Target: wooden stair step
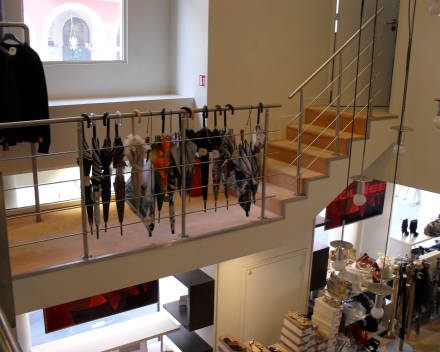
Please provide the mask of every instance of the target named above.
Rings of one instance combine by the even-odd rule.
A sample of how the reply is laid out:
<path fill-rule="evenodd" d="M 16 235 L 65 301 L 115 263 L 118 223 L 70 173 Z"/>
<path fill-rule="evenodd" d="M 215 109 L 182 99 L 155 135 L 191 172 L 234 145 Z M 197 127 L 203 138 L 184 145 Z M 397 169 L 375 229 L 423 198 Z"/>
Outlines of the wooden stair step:
<path fill-rule="evenodd" d="M 302 143 L 306 145 L 313 143 L 313 146 L 323 149 L 326 148 L 329 150 L 334 151 L 335 137 L 335 130 L 330 128 L 326 129 L 325 127 L 307 124 L 303 124 Z M 349 145 L 351 138 L 351 125 L 346 128 L 345 132 L 340 132 L 339 137 L 339 154 L 348 155 Z M 287 138 L 291 141 L 297 137 L 298 133 L 298 125 L 287 125 Z M 353 140 L 360 140 L 364 139 L 364 135 L 357 134 L 353 133 Z M 297 144 L 297 141 L 293 142 Z"/>
<path fill-rule="evenodd" d="M 292 191 L 274 184 L 266 182 L 266 197 L 269 197 L 275 195 L 275 197 L 266 199 L 266 209 L 269 211 L 282 216 L 284 215 L 284 200 L 291 199 L 296 197 Z M 262 182 L 260 182 L 256 198 L 262 198 Z M 257 200 L 256 205 L 260 207 L 262 206 L 262 200 Z"/>

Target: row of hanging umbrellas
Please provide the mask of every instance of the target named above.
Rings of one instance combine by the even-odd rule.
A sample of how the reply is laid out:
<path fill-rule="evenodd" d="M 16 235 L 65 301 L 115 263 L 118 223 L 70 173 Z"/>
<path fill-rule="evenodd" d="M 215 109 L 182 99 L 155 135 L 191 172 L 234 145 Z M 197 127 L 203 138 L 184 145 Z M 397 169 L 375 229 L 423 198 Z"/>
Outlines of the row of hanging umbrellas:
<path fill-rule="evenodd" d="M 100 198 L 103 204 L 103 219 L 107 230 L 111 197 L 111 164 L 116 171 L 114 187 L 117 211 L 121 235 L 124 215 L 125 201 L 141 220 L 151 236 L 155 225 L 155 207 L 157 203 L 158 223 L 164 202 L 168 202 L 171 233 L 175 233 L 175 215 L 174 206 L 177 190 L 182 190 L 182 130 L 181 117 L 179 113 L 179 132 L 173 133 L 170 121 L 170 134 L 165 136 L 165 109 L 162 109 L 162 134 L 156 135 L 150 146 L 150 135 L 144 139 L 135 133 L 134 117 L 132 121 L 132 132 L 123 143 L 117 127 L 122 123 L 120 112 L 115 124 L 115 138 L 112 146 L 110 135 L 110 125 L 106 118 L 108 112 L 104 114 L 103 121 L 108 130 L 101 149 L 96 134 L 96 121 L 93 121 L 92 149 L 90 149 L 83 133 L 83 175 L 86 179 L 85 192 L 85 203 L 87 211 L 87 217 L 92 233 L 94 224 L 99 239 L 100 211 Z M 227 112 L 217 105 L 214 114 L 214 131 L 207 128 L 208 109 L 205 104 L 202 116 L 202 127 L 196 132 L 187 125 L 185 130 L 186 168 L 186 188 L 190 200 L 194 171 L 194 160 L 197 155 L 200 160 L 202 192 L 205 212 L 208 193 L 209 171 L 211 165 L 214 201 L 216 211 L 220 186 L 223 186 L 228 207 L 229 193 L 229 184 L 237 193 L 238 201 L 248 217 L 252 200 L 255 204 L 260 174 L 260 151 L 265 139 L 259 124 L 262 107 L 260 102 L 257 125 L 253 131 L 251 143 L 244 139 L 244 130 L 241 130 L 241 144 L 237 146 L 233 130 L 227 128 Z M 124 156 L 131 166 L 131 174 L 129 180 L 125 182 L 124 173 L 125 163 Z M 217 129 L 217 112 L 224 117 L 224 129 Z M 87 120 L 90 128 L 90 120 L 87 114 L 82 114 Z M 139 124 L 141 119 L 140 111 L 134 110 L 139 118 Z M 234 108 L 228 103 L 231 112 L 234 116 Z M 86 181 L 92 171 L 91 183 Z M 188 108 L 183 108 L 191 115 L 192 111 Z"/>

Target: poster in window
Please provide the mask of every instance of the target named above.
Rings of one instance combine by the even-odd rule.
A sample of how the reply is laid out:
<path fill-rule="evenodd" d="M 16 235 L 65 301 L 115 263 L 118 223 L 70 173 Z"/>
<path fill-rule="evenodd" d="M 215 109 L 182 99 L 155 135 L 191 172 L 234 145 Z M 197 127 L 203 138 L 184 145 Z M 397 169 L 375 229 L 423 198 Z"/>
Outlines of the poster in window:
<path fill-rule="evenodd" d="M 353 199 L 356 194 L 357 186 L 357 181 L 353 181 L 348 188 L 338 195 L 326 208 L 326 218 L 332 221 L 331 223 L 325 226 L 325 230 L 332 229 L 341 226 L 344 219 L 346 225 L 352 223 L 370 218 L 382 214 L 384 205 L 386 186 L 386 182 L 374 180 L 371 182 L 365 183 L 365 189 L 366 203 L 360 207 L 353 203 Z"/>
<path fill-rule="evenodd" d="M 131 310 L 156 303 L 158 303 L 158 298 L 159 288 L 157 280 L 153 281 L 90 297 L 43 309 L 44 314 L 45 330 L 47 334 L 55 331 L 91 321 Z"/>

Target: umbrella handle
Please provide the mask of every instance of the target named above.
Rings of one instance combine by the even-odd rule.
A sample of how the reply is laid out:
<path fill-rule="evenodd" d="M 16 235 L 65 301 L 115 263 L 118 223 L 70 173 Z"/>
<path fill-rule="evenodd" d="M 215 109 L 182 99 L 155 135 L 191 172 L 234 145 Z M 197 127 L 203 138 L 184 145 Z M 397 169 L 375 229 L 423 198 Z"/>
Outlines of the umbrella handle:
<path fill-rule="evenodd" d="M 107 127 L 107 136 L 111 135 L 110 134 L 110 125 L 108 121 L 107 120 L 107 116 L 110 114 L 106 111 L 103 115 L 103 125 Z"/>
<path fill-rule="evenodd" d="M 182 132 L 182 126 L 181 119 L 181 115 L 179 112 L 179 132 Z"/>
<path fill-rule="evenodd" d="M 244 130 L 242 129 L 241 128 L 240 133 L 241 142 L 244 143 Z"/>
<path fill-rule="evenodd" d="M 203 119 L 203 128 L 206 128 L 205 121 L 206 118 L 207 120 L 208 116 L 208 109 L 207 105 L 204 105 L 203 107 L 203 111 L 204 110 L 202 115 Z"/>
<path fill-rule="evenodd" d="M 90 115 L 92 119 L 92 123 L 93 127 L 93 138 L 96 139 L 96 120 L 93 119 L 95 116 L 94 112 L 93 114 L 92 112 Z"/>
<path fill-rule="evenodd" d="M 214 129 L 217 129 L 217 110 L 221 111 L 220 112 L 220 117 L 222 114 L 222 109 L 220 105 L 218 105 L 214 106 L 218 109 L 215 111 L 214 112 Z"/>
<path fill-rule="evenodd" d="M 162 126 L 162 135 L 164 135 L 165 125 L 165 108 L 163 108 L 161 112 Z"/>
<path fill-rule="evenodd" d="M 234 107 L 230 104 L 226 104 L 225 107 L 229 107 L 231 110 L 232 115 L 236 114 L 235 113 Z M 227 126 L 227 122 L 226 109 L 224 112 L 224 127 L 226 130 Z"/>
<path fill-rule="evenodd" d="M 142 116 L 140 112 L 138 112 L 140 111 L 136 109 L 132 111 L 137 115 L 138 119 L 138 123 L 140 124 L 142 119 Z M 132 118 L 132 134 L 134 137 L 135 133 L 135 125 L 134 118 Z"/>
<path fill-rule="evenodd" d="M 260 111 L 262 114 L 263 110 L 263 105 L 260 101 L 258 111 L 257 124 L 259 127 L 260 123 Z"/>
<path fill-rule="evenodd" d="M 88 114 L 84 113 L 80 116 L 84 117 L 87 123 L 87 128 L 90 128 L 91 124 L 90 118 L 89 118 Z"/>
<path fill-rule="evenodd" d="M 192 118 L 193 120 L 194 116 L 194 112 L 192 108 L 188 107 L 183 107 L 180 109 L 187 111 L 188 115 L 189 113 L 189 118 L 187 118 L 187 129 L 189 129 L 189 119 Z"/>
<path fill-rule="evenodd" d="M 119 135 L 118 130 L 119 125 L 123 124 L 122 123 L 122 114 L 118 111 L 116 111 L 117 118 L 115 120 L 115 133 L 117 137 Z"/>

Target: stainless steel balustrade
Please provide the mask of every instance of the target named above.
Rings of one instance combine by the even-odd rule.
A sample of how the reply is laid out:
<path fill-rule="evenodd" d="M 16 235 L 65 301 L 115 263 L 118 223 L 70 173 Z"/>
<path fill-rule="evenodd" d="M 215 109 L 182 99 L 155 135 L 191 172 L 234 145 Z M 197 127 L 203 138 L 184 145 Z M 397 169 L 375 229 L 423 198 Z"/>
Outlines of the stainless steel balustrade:
<path fill-rule="evenodd" d="M 84 186 L 85 181 L 94 177 L 83 177 L 83 167 L 82 158 L 83 150 L 82 142 L 84 126 L 85 121 L 84 117 L 68 117 L 45 120 L 28 121 L 0 124 L 0 129 L 19 127 L 76 122 L 78 150 L 53 153 L 40 156 L 46 156 L 64 154 L 78 153 L 79 159 L 80 177 L 76 179 L 72 180 L 61 181 L 24 186 L 0 190 L 2 196 L 4 196 L 4 192 L 22 188 L 33 187 L 38 190 L 38 187 L 48 185 L 81 180 L 81 205 L 45 211 L 38 210 L 34 213 L 8 217 L 7 219 L 12 219 L 31 216 L 40 216 L 44 214 L 81 208 L 82 216 L 82 230 L 81 232 L 34 241 L 11 246 L 9 248 L 21 247 L 26 245 L 40 243 L 63 238 L 82 235 L 83 245 L 83 254 L 82 258 L 86 260 L 90 258 L 88 243 L 88 233 L 86 206 L 84 200 L 85 193 Z M 260 219 L 265 220 L 265 199 L 275 197 L 266 195 L 266 178 L 276 175 L 267 175 L 267 156 L 277 153 L 267 153 L 268 134 L 276 131 L 269 131 L 269 109 L 281 107 L 281 105 L 273 104 L 263 104 L 263 108 L 266 109 L 264 130 L 265 140 L 263 151 L 259 156 L 263 158 L 262 168 L 263 172 L 259 177 L 253 177 L 249 180 L 262 179 L 262 197 L 257 199 L 262 201 L 261 214 Z M 174 214 L 174 216 L 181 216 L 182 221 L 182 225 L 180 237 L 189 237 L 186 231 L 186 215 L 204 211 L 204 210 L 186 211 L 186 191 L 190 189 L 209 187 L 214 185 L 185 188 L 185 167 L 195 164 L 189 163 L 185 160 L 186 155 L 184 145 L 187 140 L 184 134 L 182 137 L 182 165 L 171 167 L 182 167 L 182 190 L 175 190 L 182 193 L 182 210 L 180 214 Z M 221 111 L 233 111 L 254 109 L 261 108 L 260 104 L 251 105 L 237 106 L 233 108 L 225 107 Z M 184 119 L 188 119 L 188 111 L 183 109 L 178 110 L 166 110 L 164 115 L 176 115 L 181 114 Z M 162 111 L 149 111 L 147 112 L 141 112 L 141 116 L 162 116 Z M 14 160 L 27 158 L 31 157 L 35 159 L 33 155 L 14 158 L 7 158 L 0 160 L 5 162 Z M 134 113 L 124 113 L 121 118 L 131 118 L 139 116 Z M 106 119 L 115 119 L 120 117 L 117 114 L 109 114 Z M 89 120 L 102 120 L 104 115 L 96 115 Z M 128 226 L 143 223 L 143 221 L 134 222 L 121 225 Z M 206 111 L 203 109 L 193 109 L 195 113 L 200 113 Z M 238 205 L 245 202 L 239 202 L 227 205 L 229 206 Z M 216 108 L 211 108 L 207 110 L 213 112 L 219 110 Z M 120 225 L 107 227 L 108 229 L 120 227 Z M 117 202 L 114 200 L 104 203 L 112 203 Z M 252 136 L 252 132 L 243 134 Z M 248 158 L 246 157 L 237 157 L 233 159 Z M 218 206 L 217 208 L 222 208 L 227 206 Z M 214 208 L 209 208 L 205 210 L 213 210 Z M 236 134 L 233 136 L 238 136 L 242 134 Z M 212 163 L 210 161 L 201 163 Z M 217 137 L 206 137 L 209 138 L 219 138 Z M 171 217 L 161 217 L 162 219 Z M 6 233 L 1 235 L 8 236 Z M 223 185 L 223 182 L 217 185 Z M 139 198 L 134 197 L 129 199 Z M 148 144 L 154 144 L 154 142 Z"/>
<path fill-rule="evenodd" d="M 376 55 L 376 41 L 381 35 L 375 36 L 376 28 L 375 28 L 372 42 L 342 71 L 342 53 L 344 49 L 360 35 L 360 33 L 372 23 L 376 26 L 376 17 L 383 12 L 385 8 L 381 8 L 349 39 L 313 73 L 287 97 L 291 99 L 299 93 L 299 113 L 289 122 L 292 123 L 299 117 L 298 126 L 298 134 L 290 143 L 297 141 L 297 157 L 289 164 L 292 165 L 297 161 L 297 176 L 291 184 L 297 182 L 297 190 L 295 195 L 300 195 L 301 176 L 318 158 L 327 149 L 331 143 L 335 142 L 335 146 L 333 155 L 339 156 L 339 134 L 344 131 L 340 131 L 340 123 L 339 118 L 341 115 L 341 96 L 353 83 L 357 81 L 358 77 L 371 65 L 371 72 L 374 72 L 374 63 L 380 55 Z M 335 58 L 338 58 L 337 64 L 338 74 L 304 109 L 304 87 L 325 68 L 331 63 L 333 63 Z M 332 141 L 305 169 L 301 174 L 301 156 L 334 122 L 335 124 L 335 137 Z M 309 145 L 302 151 L 302 134 L 334 103 L 336 103 L 336 117 Z M 337 96 L 303 131 L 302 126 L 304 113 L 325 91 L 335 83 L 337 84 Z M 341 76 L 353 63 L 359 60 L 359 58 L 371 45 L 373 51 L 371 61 L 342 92 L 342 87 Z M 367 118 L 372 115 L 372 104 L 369 105 L 377 94 L 375 96 L 372 84 L 374 80 L 370 76 L 370 80 L 368 85 L 370 94 L 373 98 L 368 102 L 369 108 L 367 112 Z M 353 117 L 353 124 L 355 118 Z"/>
<path fill-rule="evenodd" d="M 23 352 L 15 336 L 3 310 L 0 305 L 0 346 L 2 351 L 7 352 Z"/>

